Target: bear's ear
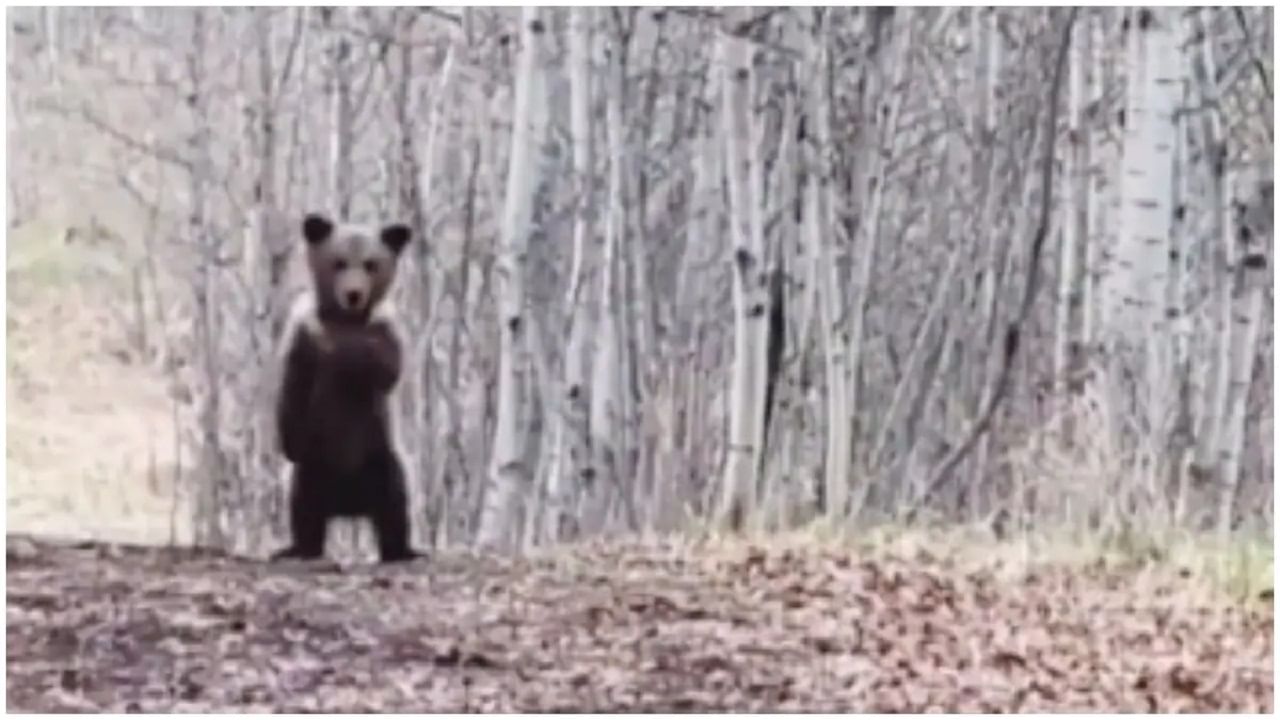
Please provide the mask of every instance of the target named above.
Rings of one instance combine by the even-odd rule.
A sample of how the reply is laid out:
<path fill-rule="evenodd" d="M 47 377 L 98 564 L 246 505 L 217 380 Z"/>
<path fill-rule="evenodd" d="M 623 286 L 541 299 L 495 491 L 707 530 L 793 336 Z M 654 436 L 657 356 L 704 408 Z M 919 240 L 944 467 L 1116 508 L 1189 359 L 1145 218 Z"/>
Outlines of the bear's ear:
<path fill-rule="evenodd" d="M 411 239 L 411 230 L 407 225 L 400 223 L 385 226 L 381 231 L 381 241 L 398 256 Z"/>
<path fill-rule="evenodd" d="M 318 244 L 328 240 L 334 229 L 334 225 L 328 218 L 320 214 L 312 213 L 303 218 L 302 229 L 304 237 L 309 244 Z"/>

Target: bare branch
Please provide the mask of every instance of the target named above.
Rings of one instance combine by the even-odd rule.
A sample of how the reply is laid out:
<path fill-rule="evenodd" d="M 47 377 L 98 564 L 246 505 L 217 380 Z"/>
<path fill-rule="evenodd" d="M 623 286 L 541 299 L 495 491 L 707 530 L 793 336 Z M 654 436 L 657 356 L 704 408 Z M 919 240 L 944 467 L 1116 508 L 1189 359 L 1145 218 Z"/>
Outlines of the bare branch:
<path fill-rule="evenodd" d="M 965 439 L 946 456 L 932 474 L 919 498 L 906 513 L 907 521 L 913 519 L 919 508 L 926 504 L 951 476 L 954 470 L 974 448 L 981 437 L 990 427 L 996 410 L 1007 393 L 1011 368 L 1019 347 L 1019 336 L 1029 314 L 1039 283 L 1040 259 L 1048 233 L 1051 215 L 1053 180 L 1053 162 L 1056 140 L 1060 97 L 1067 57 L 1078 8 L 1071 8 L 1065 21 L 1049 93 L 1048 106 L 1044 128 L 1045 136 L 1044 153 L 1041 160 L 1041 201 L 1039 222 L 1030 249 L 1028 260 L 1028 275 L 1016 318 L 1007 326 L 1002 361 L 995 385 L 989 396 L 985 407 Z"/>
<path fill-rule="evenodd" d="M 136 138 L 116 128 L 100 118 L 90 110 L 88 104 L 83 102 L 79 107 L 72 109 L 54 101 L 36 101 L 37 108 L 67 117 L 76 117 L 130 149 L 143 153 L 153 158 L 178 167 L 189 172 L 193 169 L 193 165 L 189 160 L 172 150 Z"/>
<path fill-rule="evenodd" d="M 1273 101 L 1273 94 L 1272 85 L 1264 63 L 1255 50 L 1248 23 L 1245 17 L 1243 7 L 1234 7 L 1233 13 L 1244 37 L 1244 45 L 1268 99 Z"/>

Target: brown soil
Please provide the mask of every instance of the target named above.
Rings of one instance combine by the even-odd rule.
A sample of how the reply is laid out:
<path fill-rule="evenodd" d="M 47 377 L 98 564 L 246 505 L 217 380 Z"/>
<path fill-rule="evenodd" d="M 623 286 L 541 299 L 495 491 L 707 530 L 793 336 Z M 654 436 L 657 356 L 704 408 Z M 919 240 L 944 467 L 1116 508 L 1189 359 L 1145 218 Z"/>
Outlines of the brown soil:
<path fill-rule="evenodd" d="M 592 546 L 525 561 L 454 553 L 400 568 L 275 565 L 186 551 L 98 545 L 60 546 L 10 536 L 8 556 L 8 711 L 751 711 L 1273 711 L 1273 609 L 1269 599 L 1243 607 L 1192 602 L 1191 577 L 1155 583 L 1115 569 L 1043 570 L 1011 582 L 988 572 L 963 571 L 927 556 L 875 560 L 834 550 L 694 549 L 656 545 Z"/>

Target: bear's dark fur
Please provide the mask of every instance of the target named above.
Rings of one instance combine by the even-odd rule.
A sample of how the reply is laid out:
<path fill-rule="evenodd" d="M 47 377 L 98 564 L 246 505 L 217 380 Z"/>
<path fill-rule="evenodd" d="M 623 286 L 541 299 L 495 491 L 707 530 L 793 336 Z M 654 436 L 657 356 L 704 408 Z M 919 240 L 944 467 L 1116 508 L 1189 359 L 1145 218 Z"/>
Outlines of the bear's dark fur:
<path fill-rule="evenodd" d="M 399 224 L 386 228 L 376 237 L 359 229 L 336 227 L 326 219 L 312 215 L 303 224 L 313 278 L 312 295 L 302 299 L 286 326 L 282 384 L 277 402 L 277 423 L 283 454 L 294 465 L 289 506 L 292 544 L 272 558 L 317 558 L 323 556 L 329 521 L 336 517 L 368 518 L 375 527 L 381 562 L 395 562 L 420 556 L 409 544 L 409 515 L 404 470 L 393 440 L 388 399 L 401 373 L 401 344 L 391 315 L 378 310 L 390 285 L 399 253 L 408 239 L 408 230 Z"/>

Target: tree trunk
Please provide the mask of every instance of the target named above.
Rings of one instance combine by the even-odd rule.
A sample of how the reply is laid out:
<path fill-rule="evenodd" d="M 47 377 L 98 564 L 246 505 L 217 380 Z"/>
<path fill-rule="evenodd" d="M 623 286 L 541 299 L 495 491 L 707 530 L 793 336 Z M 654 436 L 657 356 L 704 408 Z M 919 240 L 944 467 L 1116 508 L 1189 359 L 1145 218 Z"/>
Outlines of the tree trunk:
<path fill-rule="evenodd" d="M 718 514 L 721 525 L 739 531 L 750 518 L 755 508 L 756 471 L 759 466 L 763 403 L 763 375 L 759 366 L 763 358 L 766 313 L 759 290 L 765 269 L 761 223 L 756 215 L 759 211 L 757 155 L 751 146 L 756 141 L 751 130 L 751 102 L 755 73 L 751 61 L 751 47 L 746 40 L 727 33 L 720 38 L 724 66 L 722 84 L 723 117 L 727 159 L 725 171 L 729 197 L 730 234 L 734 248 L 733 254 L 734 360 L 731 372 L 729 433 Z"/>
<path fill-rule="evenodd" d="M 195 286 L 195 328 L 204 386 L 199 400 L 200 460 L 199 491 L 196 502 L 196 543 L 208 547 L 225 547 L 227 539 L 223 517 L 227 483 L 225 457 L 221 443 L 221 406 L 220 325 L 221 303 L 217 287 L 218 240 L 208 225 L 207 211 L 208 159 L 207 150 L 210 134 L 208 123 L 205 69 L 207 18 L 204 10 L 195 10 L 192 20 L 193 34 L 187 60 L 191 88 L 189 108 L 195 124 L 187 142 L 192 164 L 189 182 L 189 232 L 201 250 Z"/>
<path fill-rule="evenodd" d="M 1236 502 L 1239 492 L 1244 441 L 1247 400 L 1254 373 L 1253 368 L 1258 356 L 1258 342 L 1266 291 L 1269 280 L 1267 269 L 1269 264 L 1265 249 L 1270 246 L 1271 220 L 1274 206 L 1269 193 L 1261 192 L 1260 183 L 1237 181 L 1235 191 L 1233 226 L 1233 239 L 1247 249 L 1247 253 L 1233 270 L 1240 309 L 1233 319 L 1238 327 L 1239 338 L 1227 388 L 1229 397 L 1226 407 L 1226 425 L 1223 431 L 1222 470 L 1222 495 L 1219 502 L 1217 528 L 1220 535 L 1226 536 L 1233 528 Z"/>
<path fill-rule="evenodd" d="M 1085 166 L 1083 152 L 1085 145 L 1081 134 L 1080 115 L 1084 102 L 1085 42 L 1088 33 L 1077 33 L 1073 38 L 1070 51 L 1066 117 L 1067 121 L 1067 135 L 1063 157 L 1063 197 L 1060 242 L 1059 269 L 1053 362 L 1055 424 L 1059 430 L 1059 441 L 1069 446 L 1071 439 L 1071 428 L 1065 416 L 1069 396 L 1067 379 L 1074 363 L 1073 348 L 1080 347 L 1073 325 L 1073 309 L 1078 303 L 1081 293 L 1077 268 L 1078 249 L 1082 227 L 1081 209 L 1082 173 Z"/>
<path fill-rule="evenodd" d="M 592 147 L 590 51 L 592 34 L 593 11 L 587 6 L 569 10 L 569 69 L 571 89 L 571 125 L 574 183 L 576 199 L 573 233 L 573 253 L 566 304 L 569 310 L 568 344 L 565 351 L 563 386 L 560 411 L 554 414 L 552 434 L 555 438 L 555 457 L 549 472 L 544 537 L 553 543 L 561 539 L 573 507 L 573 494 L 584 469 L 591 466 L 588 419 L 588 341 L 593 335 L 589 310 L 594 298 L 594 243 L 590 242 L 594 211 Z"/>
<path fill-rule="evenodd" d="M 817 283 L 818 319 L 825 361 L 827 418 L 823 486 L 823 498 L 827 517 L 833 521 L 842 518 L 847 507 L 849 493 L 851 449 L 851 418 L 848 386 L 850 355 L 848 332 L 841 309 L 845 294 L 834 258 L 835 235 L 833 170 L 829 158 L 832 151 L 830 30 L 825 24 L 827 17 L 815 18 L 815 40 L 810 49 L 809 68 L 809 117 L 813 118 L 814 137 L 808 157 L 809 177 L 806 187 L 804 219 L 814 277 Z"/>
<path fill-rule="evenodd" d="M 1133 10 L 1129 25 L 1128 88 L 1123 139 L 1121 232 L 1108 294 L 1111 339 L 1109 355 L 1114 363 L 1113 370 L 1139 379 L 1133 395 L 1140 423 L 1138 476 L 1147 482 L 1146 492 L 1154 496 L 1166 470 L 1167 444 L 1174 420 L 1176 385 L 1174 381 L 1168 315 L 1177 309 L 1166 307 L 1172 246 L 1174 148 L 1176 144 L 1178 91 L 1174 23 L 1175 11 L 1167 9 Z"/>
<path fill-rule="evenodd" d="M 330 48 L 331 100 L 330 152 L 331 206 L 342 221 L 350 219 L 354 175 L 353 156 L 353 109 L 351 93 L 351 65 L 350 60 L 351 46 L 344 28 L 334 26 L 343 24 L 349 11 L 345 6 L 321 9 L 329 35 Z"/>
<path fill-rule="evenodd" d="M 499 304 L 500 340 L 496 420 L 492 457 L 476 541 L 482 548 L 509 549 L 511 540 L 522 536 L 516 526 L 523 500 L 531 484 L 530 469 L 526 464 L 525 455 L 527 407 L 526 376 L 528 371 L 525 334 L 530 330 L 524 311 L 524 282 L 528 239 L 532 229 L 532 206 L 539 164 L 534 162 L 534 141 L 544 136 L 531 120 L 542 115 L 533 111 L 532 104 L 543 100 L 535 95 L 540 67 L 539 47 L 543 41 L 544 25 L 536 7 L 526 7 L 522 12 L 520 52 L 515 79 L 515 101 L 510 155 L 497 275 L 497 288 Z"/>

